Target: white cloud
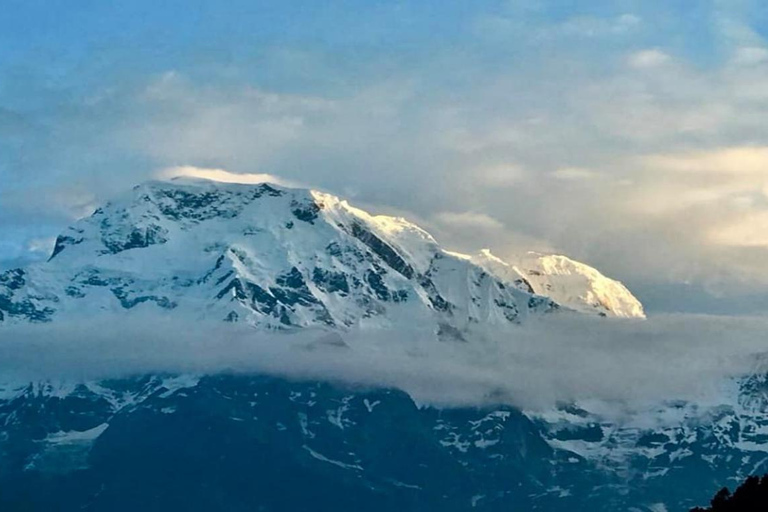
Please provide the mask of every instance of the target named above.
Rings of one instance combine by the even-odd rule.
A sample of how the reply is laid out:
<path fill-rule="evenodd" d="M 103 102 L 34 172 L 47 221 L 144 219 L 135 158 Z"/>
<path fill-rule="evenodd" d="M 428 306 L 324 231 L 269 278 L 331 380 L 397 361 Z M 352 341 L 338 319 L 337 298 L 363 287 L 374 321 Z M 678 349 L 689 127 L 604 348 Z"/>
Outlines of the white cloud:
<path fill-rule="evenodd" d="M 444 211 L 432 215 L 426 219 L 425 227 L 431 232 L 444 247 L 452 248 L 464 253 L 473 253 L 484 247 L 491 245 L 500 253 L 504 248 L 499 242 L 508 241 L 509 232 L 503 222 L 487 213 L 479 211 L 470 211 L 454 212 Z"/>
<path fill-rule="evenodd" d="M 710 238 L 713 243 L 723 245 L 734 247 L 759 247 L 768 248 L 768 209 L 761 211 L 748 211 L 743 215 L 726 221 L 714 227 L 710 232 Z"/>
<path fill-rule="evenodd" d="M 170 72 L 162 75 L 139 92 L 135 101 L 150 114 L 144 123 L 122 128 L 124 136 L 132 146 L 164 162 L 188 162 L 192 164 L 227 161 L 227 167 L 263 167 L 288 147 L 304 140 L 313 132 L 309 125 L 314 117 L 332 115 L 335 102 L 315 96 L 276 93 L 248 86 L 234 86 L 218 88 L 203 87 L 177 72 Z"/>
<path fill-rule="evenodd" d="M 642 22 L 642 18 L 634 14 L 629 13 L 625 13 L 616 18 L 616 25 L 623 28 L 634 27 L 638 25 Z"/>
<path fill-rule="evenodd" d="M 525 176 L 525 170 L 519 165 L 515 163 L 503 163 L 501 164 L 495 164 L 478 168 L 467 172 L 467 177 L 473 180 L 477 180 L 489 186 L 496 187 L 509 187 L 519 183 Z"/>
<path fill-rule="evenodd" d="M 687 215 L 690 226 L 694 210 L 706 208 L 711 209 L 711 215 L 697 210 L 694 219 L 707 219 L 708 225 L 724 223 L 732 227 L 738 224 L 740 219 L 750 217 L 768 207 L 765 200 L 765 190 L 768 183 L 768 147 L 732 147 L 714 150 L 690 151 L 673 154 L 648 155 L 637 160 L 638 173 L 644 176 L 642 185 L 630 191 L 632 197 L 627 204 L 632 209 L 654 215 Z M 733 239 L 745 231 L 734 231 L 728 238 Z M 747 225 L 753 225 L 755 221 L 745 221 Z"/>
<path fill-rule="evenodd" d="M 623 35 L 637 28 L 643 20 L 634 14 L 623 14 L 613 18 L 585 17 L 576 17 L 566 21 L 560 26 L 560 30 L 567 34 L 572 34 L 590 37 L 595 37 L 607 35 Z"/>
<path fill-rule="evenodd" d="M 27 242 L 27 249 L 29 252 L 41 254 L 46 255 L 50 255 L 53 250 L 55 242 L 55 237 L 48 237 L 46 238 L 33 238 Z"/>
<path fill-rule="evenodd" d="M 0 202 L 5 209 L 17 211 L 21 215 L 37 216 L 48 215 L 52 217 L 59 216 L 70 222 L 91 214 L 99 203 L 95 192 L 89 189 L 88 184 L 82 182 L 76 185 L 69 183 L 58 185 L 51 183 L 39 183 L 35 189 L 35 194 L 21 194 L 12 188 L 0 189 Z"/>
<path fill-rule="evenodd" d="M 729 13 L 724 8 L 715 13 L 713 20 L 718 31 L 721 37 L 721 43 L 731 46 L 744 47 L 753 47 L 762 45 L 764 39 L 760 34 L 752 25 L 752 20 L 749 20 L 745 13 Z"/>
<path fill-rule="evenodd" d="M 510 2 L 504 12 L 480 15 L 473 20 L 472 28 L 477 35 L 485 39 L 500 40 L 516 38 L 538 43 L 560 41 L 564 39 L 592 39 L 628 37 L 641 28 L 643 20 L 637 14 L 627 13 L 616 16 L 575 15 L 562 21 L 546 20 L 540 15 L 547 10 L 542 6 L 538 8 L 528 8 L 518 2 Z"/>
<path fill-rule="evenodd" d="M 564 167 L 556 170 L 552 173 L 555 178 L 568 181 L 579 181 L 590 180 L 598 176 L 598 173 L 590 169 L 579 167 Z"/>
<path fill-rule="evenodd" d="M 734 56 L 734 62 L 739 65 L 750 66 L 761 64 L 768 61 L 768 49 L 762 47 L 750 46 L 748 47 L 741 47 L 736 49 Z"/>
<path fill-rule="evenodd" d="M 440 212 L 433 217 L 440 223 L 461 230 L 475 230 L 479 229 L 485 231 L 495 231 L 502 230 L 504 226 L 500 221 L 484 213 L 472 212 Z"/>
<path fill-rule="evenodd" d="M 768 147 L 759 147 L 739 146 L 677 154 L 661 155 L 654 155 L 643 158 L 648 166 L 675 172 L 726 174 L 737 176 L 748 175 L 757 176 L 761 178 L 768 176 Z"/>
<path fill-rule="evenodd" d="M 177 166 L 175 167 L 165 168 L 158 172 L 157 176 L 161 179 L 170 179 L 178 177 L 186 177 L 199 178 L 228 183 L 243 183 L 247 184 L 270 183 L 291 187 L 301 186 L 296 183 L 284 180 L 274 175 L 262 173 L 237 173 L 219 169 L 202 168 L 193 166 Z"/>
<path fill-rule="evenodd" d="M 627 61 L 630 66 L 637 69 L 647 69 L 659 67 L 671 61 L 671 57 L 666 53 L 658 49 L 646 49 L 632 54 L 629 56 Z"/>

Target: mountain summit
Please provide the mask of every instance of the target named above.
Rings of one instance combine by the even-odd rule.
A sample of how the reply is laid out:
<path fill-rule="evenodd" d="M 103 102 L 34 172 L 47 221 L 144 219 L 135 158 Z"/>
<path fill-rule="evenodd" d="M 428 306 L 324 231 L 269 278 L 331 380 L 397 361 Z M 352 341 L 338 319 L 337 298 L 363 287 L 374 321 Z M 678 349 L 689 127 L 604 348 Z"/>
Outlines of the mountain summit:
<path fill-rule="evenodd" d="M 304 327 L 347 328 L 354 326 L 384 326 L 406 322 L 431 323 L 440 334 L 461 337 L 473 324 L 502 325 L 521 323 L 527 316 L 544 314 L 561 309 L 615 316 L 642 316 L 642 307 L 624 287 L 582 264 L 563 258 L 564 264 L 549 265 L 549 256 L 522 267 L 505 263 L 487 252 L 476 258 L 444 250 L 429 233 L 402 218 L 371 215 L 334 196 L 316 191 L 265 184 L 234 184 L 179 177 L 168 182 L 149 182 L 138 186 L 66 229 L 57 239 L 49 261 L 0 274 L 0 321 L 48 321 L 66 312 L 67 316 L 149 308 L 181 311 L 195 318 L 215 318 L 273 329 Z"/>

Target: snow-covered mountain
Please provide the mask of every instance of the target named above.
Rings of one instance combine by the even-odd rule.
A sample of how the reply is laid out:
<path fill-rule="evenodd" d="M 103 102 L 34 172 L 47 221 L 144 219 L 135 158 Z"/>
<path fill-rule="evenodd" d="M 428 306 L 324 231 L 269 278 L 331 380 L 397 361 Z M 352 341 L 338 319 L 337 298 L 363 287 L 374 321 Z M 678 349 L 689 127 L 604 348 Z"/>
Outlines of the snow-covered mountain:
<path fill-rule="evenodd" d="M 758 370 L 754 377 L 728 381 L 717 404 L 663 403 L 619 422 L 600 409 L 612 404 L 568 404 L 544 412 L 501 407 L 443 409 L 419 406 L 407 394 L 393 389 L 365 390 L 344 385 L 241 375 L 150 375 L 104 381 L 0 383 L 0 508 L 11 510 L 446 510 L 643 511 L 684 510 L 703 501 L 729 479 L 768 469 L 766 380 Z M 104 312 L 128 316 L 148 311 L 194 319 L 234 322 L 269 331 L 316 329 L 338 332 L 413 325 L 426 326 L 440 340 L 472 340 L 477 328 L 512 331 L 531 318 L 573 314 L 643 318 L 643 307 L 622 284 L 564 256 L 530 254 L 504 261 L 485 250 L 473 257 L 444 250 L 427 232 L 403 219 L 371 215 L 329 194 L 265 184 L 249 185 L 182 179 L 142 184 L 73 225 L 58 237 L 50 261 L 0 274 L 0 330 L 15 324 L 73 321 Z M 302 493 L 291 483 L 300 480 Z"/>
<path fill-rule="evenodd" d="M 521 323 L 527 316 L 545 314 L 561 308 L 619 316 L 642 316 L 642 307 L 623 286 L 588 267 L 562 257 L 542 257 L 523 267 L 506 264 L 486 252 L 478 259 L 444 250 L 426 231 L 400 217 L 373 216 L 327 193 L 262 184 L 254 185 L 223 183 L 185 178 L 166 182 L 148 182 L 96 210 L 94 214 L 76 223 L 57 238 L 50 261 L 0 274 L 0 322 L 46 321 L 101 312 L 159 308 L 181 312 L 191 317 L 239 321 L 267 329 L 310 327 L 344 329 L 356 326 L 376 326 L 431 323 L 442 336 L 462 337 L 474 325 L 498 326 Z"/>

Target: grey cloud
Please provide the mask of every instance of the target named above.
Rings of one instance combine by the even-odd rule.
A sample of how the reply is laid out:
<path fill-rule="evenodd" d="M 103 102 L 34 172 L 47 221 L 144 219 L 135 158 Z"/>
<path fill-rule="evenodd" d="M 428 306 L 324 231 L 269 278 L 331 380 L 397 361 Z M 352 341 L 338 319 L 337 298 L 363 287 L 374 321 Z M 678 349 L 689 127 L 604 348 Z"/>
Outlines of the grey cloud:
<path fill-rule="evenodd" d="M 259 372 L 301 379 L 328 379 L 369 386 L 397 387 L 411 393 L 418 401 L 442 405 L 479 405 L 500 401 L 526 408 L 547 408 L 559 402 L 585 399 L 615 402 L 628 411 L 664 400 L 716 400 L 725 379 L 754 372 L 768 348 L 763 337 L 768 325 L 766 318 L 735 319 L 696 315 L 676 315 L 635 322 L 575 317 L 549 317 L 501 333 L 477 332 L 469 343 L 438 342 L 426 331 L 415 328 L 352 331 L 340 334 L 309 330 L 290 334 L 268 334 L 244 327 L 196 322 L 194 330 L 181 318 L 137 314 L 119 317 L 101 317 L 33 326 L 5 326 L 0 333 L 0 374 L 4 383 L 45 379 L 83 380 L 118 377 L 147 372 Z"/>

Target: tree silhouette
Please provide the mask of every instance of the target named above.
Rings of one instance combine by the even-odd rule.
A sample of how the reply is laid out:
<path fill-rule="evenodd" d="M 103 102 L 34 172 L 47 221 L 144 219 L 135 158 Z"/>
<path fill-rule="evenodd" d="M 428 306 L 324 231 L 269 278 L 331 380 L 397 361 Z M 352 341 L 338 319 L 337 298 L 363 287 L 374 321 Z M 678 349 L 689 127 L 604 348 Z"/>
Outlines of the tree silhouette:
<path fill-rule="evenodd" d="M 721 489 L 714 497 L 711 501 L 709 508 L 702 508 L 698 507 L 690 510 L 693 512 L 763 512 L 768 511 L 768 474 L 761 478 L 757 476 L 750 476 L 732 493 L 726 488 Z"/>

